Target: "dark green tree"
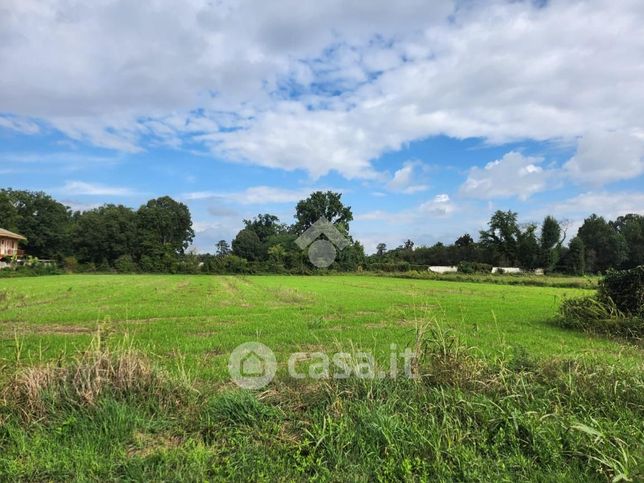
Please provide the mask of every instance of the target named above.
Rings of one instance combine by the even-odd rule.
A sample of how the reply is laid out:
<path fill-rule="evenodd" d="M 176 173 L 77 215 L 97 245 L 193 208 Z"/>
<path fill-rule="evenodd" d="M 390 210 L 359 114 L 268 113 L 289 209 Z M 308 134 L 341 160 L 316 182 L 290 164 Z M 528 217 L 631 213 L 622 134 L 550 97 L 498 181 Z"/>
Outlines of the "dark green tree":
<path fill-rule="evenodd" d="M 637 214 L 629 214 L 619 217 L 614 221 L 610 222 L 611 226 L 624 237 L 627 245 L 627 257 L 623 264 L 623 268 L 632 268 L 640 265 L 644 265 L 644 216 Z"/>
<path fill-rule="evenodd" d="M 231 249 L 227 241 L 225 240 L 219 240 L 216 245 L 216 254 L 221 257 L 226 256 L 231 254 Z"/>
<path fill-rule="evenodd" d="M 382 257 L 386 254 L 387 250 L 387 247 L 385 243 L 379 243 L 376 248 L 376 254 L 378 257 Z"/>
<path fill-rule="evenodd" d="M 464 248 L 472 246 L 474 242 L 473 238 L 467 233 L 458 238 L 455 242 L 454 245 L 460 248 Z"/>
<path fill-rule="evenodd" d="M 483 247 L 494 251 L 495 262 L 504 265 L 511 265 L 516 263 L 517 257 L 518 239 L 520 232 L 517 220 L 517 213 L 510 211 L 505 212 L 498 209 L 492 216 L 488 224 L 489 228 L 480 232 L 480 242 Z"/>
<path fill-rule="evenodd" d="M 77 259 L 83 263 L 92 263 L 99 264 L 106 260 L 109 265 L 114 266 L 116 260 L 125 255 L 132 257 L 136 250 L 137 242 L 137 215 L 132 209 L 121 205 L 114 205 L 110 204 L 77 214 L 75 218 L 75 225 L 73 239 L 74 252 Z"/>
<path fill-rule="evenodd" d="M 586 270 L 590 272 L 603 272 L 611 268 L 617 268 L 628 258 L 628 247 L 624 236 L 602 218 L 594 214 L 585 219 L 583 224 L 580 228 L 577 235 L 584 242 L 586 258 Z"/>
<path fill-rule="evenodd" d="M 585 248 L 583 240 L 579 237 L 575 237 L 571 241 L 568 249 L 562 259 L 561 264 L 564 272 L 575 275 L 583 275 L 585 272 Z"/>
<path fill-rule="evenodd" d="M 240 231 L 232 242 L 232 248 L 234 255 L 245 259 L 249 261 L 254 261 L 261 260 L 264 254 L 264 246 L 255 231 L 249 228 L 245 228 Z"/>
<path fill-rule="evenodd" d="M 271 237 L 286 231 L 286 226 L 280 223 L 279 219 L 277 216 L 269 214 L 260 214 L 252 220 L 243 220 L 246 229 L 250 229 L 256 233 L 260 241 L 264 243 Z"/>
<path fill-rule="evenodd" d="M 167 196 L 148 201 L 137 212 L 137 221 L 138 255 L 141 261 L 141 268 L 146 271 L 175 271 L 178 263 L 178 256 L 183 255 L 194 238 L 190 211 L 185 204 L 178 202 Z"/>
<path fill-rule="evenodd" d="M 536 234 L 536 225 L 532 224 L 528 224 L 524 229 L 517 234 L 517 260 L 520 267 L 528 270 L 532 270 L 538 267 L 539 263 L 540 249 Z"/>
<path fill-rule="evenodd" d="M 19 233 L 28 239 L 23 245 L 29 255 L 43 259 L 54 259 L 61 260 L 71 253 L 72 215 L 70 209 L 42 192 L 37 192 L 2 189 L 0 193 L 0 208 L 8 210 L 0 212 L 0 227 Z"/>
<path fill-rule="evenodd" d="M 542 223 L 541 232 L 539 243 L 540 255 L 540 265 L 547 271 L 551 271 L 558 262 L 560 247 L 562 242 L 561 235 L 562 231 L 559 223 L 553 216 L 547 216 Z"/>
<path fill-rule="evenodd" d="M 317 191 L 310 195 L 307 199 L 298 202 L 295 215 L 296 221 L 294 228 L 295 233 L 301 234 L 323 216 L 345 234 L 349 234 L 349 224 L 353 219 L 353 215 L 350 207 L 346 207 L 341 200 L 342 194 L 330 191 L 325 192 Z"/>

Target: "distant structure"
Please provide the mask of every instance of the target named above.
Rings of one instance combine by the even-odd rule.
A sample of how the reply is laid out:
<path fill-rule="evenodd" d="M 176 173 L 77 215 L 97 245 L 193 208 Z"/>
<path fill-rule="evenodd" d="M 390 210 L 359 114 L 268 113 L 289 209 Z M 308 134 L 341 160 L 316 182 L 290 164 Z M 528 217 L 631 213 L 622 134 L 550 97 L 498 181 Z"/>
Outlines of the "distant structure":
<path fill-rule="evenodd" d="M 492 267 L 491 273 L 516 274 L 526 273 L 524 270 L 518 267 Z M 453 273 L 458 272 L 458 266 L 429 266 L 428 271 L 441 274 L 448 273 Z M 544 275 L 544 269 L 540 268 L 536 268 L 533 272 L 528 272 L 537 275 Z"/>
<path fill-rule="evenodd" d="M 491 273 L 499 273 L 497 272 L 508 274 L 516 274 L 523 273 L 522 269 L 518 267 L 493 267 Z"/>
<path fill-rule="evenodd" d="M 19 248 L 19 242 L 27 239 L 23 236 L 4 229 L 0 228 L 0 258 L 11 257 L 20 257 L 24 255 L 24 251 Z"/>
<path fill-rule="evenodd" d="M 456 266 L 430 266 L 429 265 L 428 270 L 435 273 L 453 273 L 458 272 L 458 267 Z"/>

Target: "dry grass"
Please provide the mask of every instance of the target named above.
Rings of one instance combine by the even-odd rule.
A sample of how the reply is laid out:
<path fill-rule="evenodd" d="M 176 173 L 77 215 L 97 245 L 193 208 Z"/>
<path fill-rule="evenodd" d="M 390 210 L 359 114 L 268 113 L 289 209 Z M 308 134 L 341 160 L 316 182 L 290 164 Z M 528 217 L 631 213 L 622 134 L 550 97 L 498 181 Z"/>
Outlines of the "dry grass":
<path fill-rule="evenodd" d="M 184 381 L 171 381 L 167 374 L 153 366 L 149 360 L 130 345 L 124 344 L 113 350 L 102 344 L 99 333 L 93 340 L 88 349 L 76 355 L 69 364 L 63 366 L 53 363 L 19 369 L 3 391 L 5 403 L 19 408 L 26 419 L 39 418 L 44 417 L 49 412 L 65 406 L 82 407 L 95 405 L 102 396 L 109 395 L 119 398 L 128 398 L 140 396 L 152 396 L 162 401 L 172 394 L 177 395 L 180 390 L 185 389 Z"/>

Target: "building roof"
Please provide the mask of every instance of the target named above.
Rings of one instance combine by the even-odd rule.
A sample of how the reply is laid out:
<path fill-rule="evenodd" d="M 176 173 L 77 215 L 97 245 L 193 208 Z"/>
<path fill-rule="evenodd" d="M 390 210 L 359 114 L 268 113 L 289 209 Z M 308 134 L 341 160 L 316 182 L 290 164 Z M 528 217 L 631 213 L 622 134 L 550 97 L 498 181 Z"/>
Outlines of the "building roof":
<path fill-rule="evenodd" d="M 11 238 L 21 240 L 27 240 L 24 236 L 14 233 L 4 229 L 0 228 L 0 237 Z"/>

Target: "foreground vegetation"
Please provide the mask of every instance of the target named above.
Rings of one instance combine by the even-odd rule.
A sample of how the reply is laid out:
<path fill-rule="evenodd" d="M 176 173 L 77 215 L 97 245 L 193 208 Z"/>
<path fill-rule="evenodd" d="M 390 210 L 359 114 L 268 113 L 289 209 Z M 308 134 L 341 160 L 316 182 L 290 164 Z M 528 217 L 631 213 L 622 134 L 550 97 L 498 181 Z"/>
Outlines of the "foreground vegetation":
<path fill-rule="evenodd" d="M 637 343 L 565 329 L 554 324 L 561 302 L 595 293 L 581 288 L 543 287 L 353 275 L 317 277 L 275 276 L 242 277 L 187 275 L 70 275 L 0 280 L 0 480 L 61 480 L 65 479 L 156 480 L 242 479 L 247 480 L 443 480 L 636 481 L 644 476 L 642 455 L 644 451 L 644 390 L 642 349 Z M 284 368 L 288 354 L 297 351 L 371 351 L 384 368 L 391 344 L 413 348 L 419 356 L 412 365 L 414 378 L 294 380 Z M 231 349 L 247 341 L 262 341 L 275 351 L 279 365 L 277 377 L 262 391 L 243 391 L 230 382 L 226 366 Z"/>
<path fill-rule="evenodd" d="M 572 361 L 538 362 L 524 355 L 485 362 L 435 325 L 425 334 L 419 334 L 416 379 L 352 380 L 296 383 L 288 379 L 274 381 L 265 392 L 255 393 L 218 386 L 199 391 L 186 380 L 168 376 L 129 348 L 112 353 L 97 343 L 68 366 L 33 367 L 19 372 L 5 391 L 6 402 L 0 413 L 0 475 L 4 479 L 46 480 L 81 479 L 175 480 L 228 479 L 293 481 L 306 479 L 358 481 L 404 479 L 459 480 L 632 481 L 644 476 L 641 457 L 643 450 L 644 384 L 641 375 Z"/>

